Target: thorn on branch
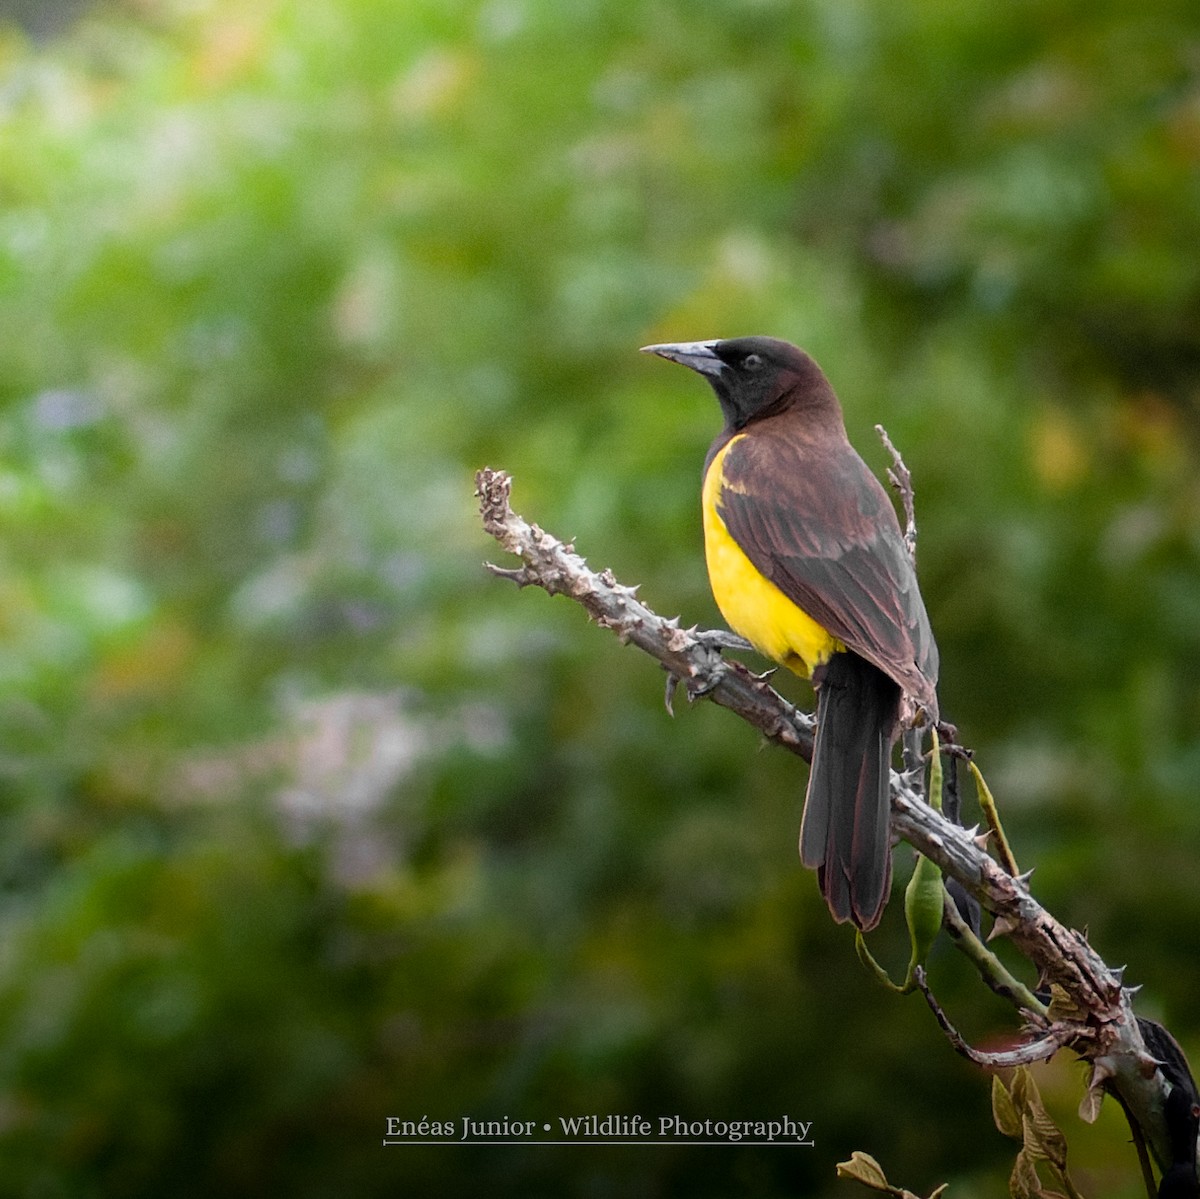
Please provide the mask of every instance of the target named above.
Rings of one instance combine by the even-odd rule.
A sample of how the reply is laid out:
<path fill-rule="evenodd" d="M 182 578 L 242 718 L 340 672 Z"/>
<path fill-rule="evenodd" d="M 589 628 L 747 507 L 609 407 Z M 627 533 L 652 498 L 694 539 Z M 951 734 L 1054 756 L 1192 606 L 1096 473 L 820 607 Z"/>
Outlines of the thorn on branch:
<path fill-rule="evenodd" d="M 1019 928 L 1017 920 L 1005 913 L 995 919 L 986 939 L 986 944 L 1002 938 L 1010 935 Z"/>
<path fill-rule="evenodd" d="M 514 582 L 519 589 L 531 585 L 535 585 L 538 581 L 531 573 L 527 566 L 516 568 L 505 568 L 486 561 L 483 566 L 494 576 Z"/>

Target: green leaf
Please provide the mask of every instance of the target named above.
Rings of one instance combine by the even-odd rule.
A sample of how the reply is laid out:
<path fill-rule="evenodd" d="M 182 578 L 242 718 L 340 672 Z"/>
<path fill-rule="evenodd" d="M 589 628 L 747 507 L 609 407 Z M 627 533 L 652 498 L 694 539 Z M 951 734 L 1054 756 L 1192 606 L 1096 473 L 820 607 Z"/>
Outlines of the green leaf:
<path fill-rule="evenodd" d="M 997 1128 L 1003 1135 L 1019 1140 L 1023 1138 L 1022 1120 L 1013 1102 L 1012 1096 L 999 1076 L 995 1074 L 992 1079 L 991 1097 L 993 1118 Z"/>
<path fill-rule="evenodd" d="M 1035 1151 L 1060 1170 L 1066 1169 L 1067 1148 L 1065 1136 L 1046 1112 L 1039 1097 L 1032 1096 L 1030 1105 L 1023 1118 L 1024 1139 L 1027 1147 Z"/>
<path fill-rule="evenodd" d="M 850 1159 L 836 1164 L 837 1176 L 855 1180 L 873 1189 L 895 1194 L 896 1190 L 888 1184 L 886 1176 L 878 1162 L 870 1155 L 861 1151 L 854 1151 Z"/>
<path fill-rule="evenodd" d="M 1105 1094 L 1102 1078 L 1098 1078 L 1095 1066 L 1093 1066 L 1092 1073 L 1078 1109 L 1079 1118 L 1086 1123 L 1094 1123 L 1098 1118 Z"/>
<path fill-rule="evenodd" d="M 1011 1199 L 1042 1199 L 1042 1186 L 1033 1161 L 1025 1148 L 1018 1152 L 1010 1177 L 1009 1186 Z"/>
<path fill-rule="evenodd" d="M 855 1151 L 847 1162 L 836 1163 L 837 1176 L 853 1179 L 872 1189 L 892 1196 L 896 1199 L 919 1199 L 914 1193 L 906 1189 L 895 1187 L 888 1182 L 881 1166 L 872 1156 L 861 1151 Z M 946 1188 L 944 1184 L 933 1193 L 930 1199 L 934 1199 Z"/>
<path fill-rule="evenodd" d="M 1010 1089 L 1014 1106 L 1018 1113 L 1023 1115 L 1027 1107 L 1029 1089 L 1033 1084 L 1028 1066 L 1020 1066 L 1015 1069 L 1011 1078 Z"/>

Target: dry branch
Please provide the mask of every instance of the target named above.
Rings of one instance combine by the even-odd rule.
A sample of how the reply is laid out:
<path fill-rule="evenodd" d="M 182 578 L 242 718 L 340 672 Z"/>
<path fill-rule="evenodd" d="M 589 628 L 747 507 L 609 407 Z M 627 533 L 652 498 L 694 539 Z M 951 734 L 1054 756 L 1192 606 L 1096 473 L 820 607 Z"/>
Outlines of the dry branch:
<path fill-rule="evenodd" d="M 971 833 L 934 811 L 906 775 L 891 773 L 892 826 L 895 833 L 957 881 L 995 917 L 993 936 L 1002 932 L 1037 969 L 1039 986 L 1051 991 L 1050 1025 L 1038 1031 L 1047 1053 L 1065 1045 L 1092 1064 L 1092 1078 L 1080 1112 L 1094 1117 L 1101 1089 L 1113 1091 L 1147 1139 L 1162 1169 L 1169 1165 L 1171 1152 L 1164 1116 L 1167 1081 L 1145 1045 L 1131 1005 L 1133 990 L 1122 985 L 1121 972 L 1109 968 L 1081 934 L 1062 925 L 1031 896 L 1027 876 L 1013 878 L 985 853 Z M 485 530 L 524 564 L 512 571 L 488 564 L 489 570 L 522 586 L 533 585 L 578 601 L 599 624 L 658 660 L 694 696 L 704 695 L 735 712 L 770 739 L 809 761 L 812 749 L 813 718 L 792 705 L 741 663 L 720 657 L 722 635 L 681 628 L 678 619 L 663 619 L 635 597 L 636 588 L 620 584 L 608 570 L 594 573 L 572 547 L 518 516 L 510 507 L 511 478 L 487 467 L 476 475 L 476 489 Z"/>

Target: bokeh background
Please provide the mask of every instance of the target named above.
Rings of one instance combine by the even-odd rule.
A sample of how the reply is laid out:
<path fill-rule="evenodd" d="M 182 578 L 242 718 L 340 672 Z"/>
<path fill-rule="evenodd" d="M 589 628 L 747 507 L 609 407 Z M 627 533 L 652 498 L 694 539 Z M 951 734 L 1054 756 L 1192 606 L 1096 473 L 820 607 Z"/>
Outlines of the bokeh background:
<path fill-rule="evenodd" d="M 987 772 L 1038 896 L 1140 985 L 1139 1007 L 1200 1053 L 1200 439 L 1200 12 L 1191 0 L 708 0 L 137 0 L 98 6 L 42 0 L 0 7 L 0 1194 L 27 1195 L 847 1195 L 832 1165 L 862 1148 L 913 1190 L 949 1181 L 955 1198 L 1003 1194 L 1015 1147 L 991 1127 L 987 1079 L 952 1055 L 919 998 L 888 996 L 867 978 L 794 855 L 805 768 L 709 704 L 665 714 L 659 668 L 592 626 L 574 606 L 488 578 L 471 477 L 485 463 L 515 473 L 514 505 L 688 623 L 717 623 L 703 571 L 696 489 L 718 411 L 699 380 L 635 353 L 647 341 L 771 332 L 807 346 L 840 389 L 853 441 L 883 471 L 873 423 L 884 422 L 916 476 L 923 586 L 942 651 L 942 703 Z M 383 1149 L 384 1120 L 611 1113 L 813 1120 L 816 1149 Z M 1040 1076 L 1088 1196 L 1139 1195 L 1135 1158 L 1111 1102 L 1094 1129 L 1076 1119 L 1082 1071 L 1064 1056 Z M 944 949 L 932 963 L 933 984 L 969 1036 L 992 1045 L 1012 1033 L 1011 1015 Z M 908 952 L 898 904 L 871 945 L 897 970 Z"/>

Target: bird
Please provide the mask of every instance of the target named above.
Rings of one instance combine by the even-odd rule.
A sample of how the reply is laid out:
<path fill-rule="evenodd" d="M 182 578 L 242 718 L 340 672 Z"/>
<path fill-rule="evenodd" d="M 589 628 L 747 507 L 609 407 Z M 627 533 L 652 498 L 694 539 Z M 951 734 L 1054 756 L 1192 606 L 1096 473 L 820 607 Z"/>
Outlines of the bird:
<path fill-rule="evenodd" d="M 705 458 L 701 492 L 706 565 L 714 599 L 728 625 L 763 655 L 813 682 L 816 694 L 816 733 L 799 839 L 801 863 L 816 870 L 821 891 L 835 920 L 868 931 L 878 923 L 889 896 L 891 879 L 889 775 L 893 744 L 900 731 L 902 698 L 931 725 L 938 720 L 938 652 L 910 553 L 889 495 L 847 438 L 840 402 L 824 373 L 808 353 L 782 339 L 756 336 L 644 346 L 642 351 L 688 367 L 703 376 L 715 392 L 725 423 Z"/>

